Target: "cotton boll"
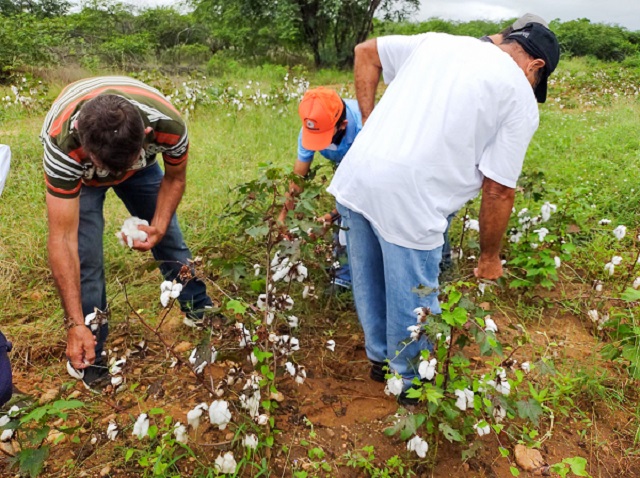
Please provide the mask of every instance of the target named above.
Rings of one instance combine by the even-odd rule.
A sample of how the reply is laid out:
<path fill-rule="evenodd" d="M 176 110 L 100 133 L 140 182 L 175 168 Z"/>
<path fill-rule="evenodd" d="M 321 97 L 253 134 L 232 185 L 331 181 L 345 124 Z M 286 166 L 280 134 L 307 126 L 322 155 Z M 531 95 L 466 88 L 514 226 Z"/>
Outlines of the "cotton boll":
<path fill-rule="evenodd" d="M 465 394 L 463 390 L 455 390 L 456 399 L 455 406 L 461 410 L 462 411 L 466 411 L 467 407 L 467 402 Z"/>
<path fill-rule="evenodd" d="M 414 325 L 407 327 L 407 331 L 410 333 L 410 337 L 412 341 L 416 341 L 420 338 L 422 329 L 420 325 Z"/>
<path fill-rule="evenodd" d="M 437 361 L 434 357 L 428 361 L 423 359 L 422 358 L 418 368 L 418 372 L 421 378 L 425 380 L 432 380 L 436 373 L 436 369 Z"/>
<path fill-rule="evenodd" d="M 114 388 L 116 388 L 122 384 L 124 380 L 124 378 L 120 375 L 115 376 L 111 377 L 111 383 Z"/>
<path fill-rule="evenodd" d="M 196 407 L 188 412 L 187 415 L 187 419 L 189 427 L 190 425 L 196 431 L 200 424 L 200 420 L 203 413 L 203 409 Z"/>
<path fill-rule="evenodd" d="M 507 412 L 506 411 L 502 406 L 498 405 L 496 405 L 493 410 L 493 416 L 496 422 L 497 423 L 501 423 L 506 417 Z"/>
<path fill-rule="evenodd" d="M 419 436 L 417 435 L 407 442 L 407 451 L 413 451 L 421 458 L 425 458 L 428 450 L 428 443 Z"/>
<path fill-rule="evenodd" d="M 524 362 L 521 364 L 521 368 L 524 372 L 526 374 L 530 373 L 531 368 L 529 362 Z"/>
<path fill-rule="evenodd" d="M 142 413 L 135 422 L 133 431 L 132 435 L 137 437 L 138 439 L 142 439 L 148 435 L 149 425 L 149 420 L 147 414 Z"/>
<path fill-rule="evenodd" d="M 130 217 L 124 221 L 123 225 L 119 233 L 115 234 L 123 246 L 125 242 L 131 249 L 135 240 L 142 241 L 146 241 L 148 237 L 147 233 L 139 229 L 138 230 L 138 225 L 148 226 L 150 224 L 145 220 L 143 220 L 136 217 Z"/>
<path fill-rule="evenodd" d="M 298 327 L 299 323 L 299 320 L 297 316 L 291 315 L 293 316 L 289 316 L 287 320 L 290 328 L 294 328 Z"/>
<path fill-rule="evenodd" d="M 171 297 L 171 291 L 164 291 L 166 292 L 162 292 L 160 298 L 161 305 L 165 308 L 167 307 L 170 301 Z"/>
<path fill-rule="evenodd" d="M 608 262 L 610 263 L 605 264 L 604 268 L 607 273 L 608 271 L 609 276 L 613 276 L 615 270 L 615 266 L 612 262 Z"/>
<path fill-rule="evenodd" d="M 211 424 L 218 427 L 220 430 L 224 430 L 231 419 L 231 413 L 229 409 L 228 402 L 223 400 L 215 400 L 209 408 L 209 415 Z"/>
<path fill-rule="evenodd" d="M 68 372 L 70 376 L 78 380 L 82 380 L 84 376 L 84 370 L 78 370 L 73 367 L 69 361 L 67 361 L 66 364 L 67 368 L 67 372 Z"/>
<path fill-rule="evenodd" d="M 114 420 L 110 420 L 108 425 L 106 434 L 108 439 L 114 442 L 119 432 L 118 427 L 115 421 Z"/>
<path fill-rule="evenodd" d="M 398 376 L 393 376 L 387 380 L 385 391 L 386 395 L 393 395 L 397 396 L 401 394 L 403 390 L 403 386 L 404 386 L 402 378 Z"/>
<path fill-rule="evenodd" d="M 484 318 L 485 322 L 485 330 L 486 332 L 490 332 L 497 333 L 498 329 L 497 325 L 493 319 L 489 316 L 488 316 Z"/>
<path fill-rule="evenodd" d="M 174 427 L 173 433 L 177 442 L 180 443 L 187 443 L 188 439 L 188 436 L 186 427 L 179 422 L 177 422 Z"/>
<path fill-rule="evenodd" d="M 11 440 L 14 434 L 14 430 L 12 429 L 5 429 L 7 430 L 3 430 L 0 434 L 0 442 L 7 442 Z"/>
<path fill-rule="evenodd" d="M 293 377 L 296 375 L 296 370 L 294 365 L 290 362 L 286 362 L 285 365 L 286 372 Z"/>
<path fill-rule="evenodd" d="M 611 223 L 611 220 L 609 219 L 602 219 L 599 221 L 599 225 L 607 225 Z"/>
<path fill-rule="evenodd" d="M 170 292 L 170 296 L 175 299 L 178 298 L 184 286 L 180 283 L 176 283 L 175 285 L 174 283 Z"/>
<path fill-rule="evenodd" d="M 221 455 L 216 458 L 214 464 L 215 468 L 219 473 L 226 474 L 231 474 L 235 473 L 237 465 L 236 461 L 234 457 L 233 452 L 227 452 L 223 455 Z"/>
<path fill-rule="evenodd" d="M 614 236 L 619 240 L 623 239 L 625 237 L 627 228 L 623 225 L 618 225 L 613 231 Z"/>
<path fill-rule="evenodd" d="M 467 388 L 463 390 L 464 395 L 466 399 L 468 409 L 469 408 L 474 408 L 474 392 L 468 388 Z"/>
<path fill-rule="evenodd" d="M 616 266 L 621 264 L 622 261 L 622 257 L 620 256 L 613 256 L 611 262 L 612 264 Z"/>
<path fill-rule="evenodd" d="M 269 422 L 269 416 L 265 414 L 260 414 L 259 416 L 255 417 L 255 422 L 260 426 L 264 426 L 268 424 Z"/>
<path fill-rule="evenodd" d="M 334 352 L 336 344 L 334 340 L 330 340 L 326 342 L 325 347 L 332 352 Z"/>
<path fill-rule="evenodd" d="M 559 268 L 561 265 L 561 261 L 560 257 L 556 256 L 554 257 L 555 267 L 555 268 Z"/>
<path fill-rule="evenodd" d="M 478 435 L 481 437 L 490 433 L 490 426 L 484 422 L 480 422 L 473 426 L 475 427 L 472 428 L 476 429 Z M 480 424 L 484 423 L 484 425 Z"/>
<path fill-rule="evenodd" d="M 256 435 L 254 434 L 249 434 L 244 437 L 242 442 L 244 447 L 254 450 L 257 448 L 258 444 L 258 439 Z"/>
<path fill-rule="evenodd" d="M 638 277 L 634 280 L 633 284 L 633 288 L 637 290 L 640 286 L 640 277 Z"/>
<path fill-rule="evenodd" d="M 295 382 L 300 385 L 303 384 L 306 379 L 306 371 L 305 367 L 299 365 L 298 369 L 297 374 L 295 378 Z"/>
<path fill-rule="evenodd" d="M 161 284 L 160 289 L 161 287 L 161 292 L 164 292 L 171 291 L 173 286 L 173 282 L 169 281 L 163 281 Z"/>

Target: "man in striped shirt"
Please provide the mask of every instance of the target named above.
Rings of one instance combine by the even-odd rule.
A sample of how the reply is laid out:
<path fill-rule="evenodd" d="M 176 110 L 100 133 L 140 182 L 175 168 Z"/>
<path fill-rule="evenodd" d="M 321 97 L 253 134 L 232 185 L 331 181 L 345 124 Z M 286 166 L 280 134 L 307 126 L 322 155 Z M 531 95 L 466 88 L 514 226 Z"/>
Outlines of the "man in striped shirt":
<path fill-rule="evenodd" d="M 115 76 L 84 79 L 67 86 L 56 100 L 46 118 L 41 134 L 44 150 L 44 162 L 49 228 L 48 248 L 50 266 L 62 300 L 67 328 L 67 355 L 73 367 L 84 370 L 84 383 L 90 386 L 108 374 L 102 353 L 108 330 L 106 319 L 108 312 L 104 274 L 102 241 L 104 225 L 103 206 L 107 190 L 111 187 L 132 215 L 148 221 L 150 226 L 137 226 L 148 235 L 145 241 L 133 240 L 133 248 L 140 251 L 151 250 L 166 280 L 181 280 L 181 269 L 188 264 L 191 254 L 184 242 L 175 213 L 185 189 L 188 149 L 189 143 L 186 125 L 177 111 L 159 91 L 132 78 Z M 185 282 L 179 300 L 188 324 L 202 318 L 203 311 L 212 305 L 203 282 L 195 278 Z M 84 318 L 97 308 L 102 312 L 95 335 L 85 325 Z M 165 169 L 164 176 L 156 160 L 157 153 L 162 153 Z"/>

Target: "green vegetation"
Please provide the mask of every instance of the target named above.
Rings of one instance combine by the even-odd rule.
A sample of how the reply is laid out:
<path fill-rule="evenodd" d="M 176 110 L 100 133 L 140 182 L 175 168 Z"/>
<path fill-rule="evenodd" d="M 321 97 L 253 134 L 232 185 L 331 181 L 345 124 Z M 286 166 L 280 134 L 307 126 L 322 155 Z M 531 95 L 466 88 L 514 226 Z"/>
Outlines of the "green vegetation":
<path fill-rule="evenodd" d="M 639 475 L 640 410 L 637 389 L 640 373 L 639 278 L 640 146 L 640 52 L 637 32 L 581 20 L 554 24 L 566 53 L 550 84 L 550 102 L 540 106 L 541 124 L 529 148 L 504 249 L 506 276 L 496 283 L 478 284 L 471 279 L 479 246 L 474 224 L 479 203 L 472 200 L 453 223 L 452 236 L 458 259 L 455 280 L 442 290 L 443 312 L 415 330 L 430 336 L 437 349 L 422 362 L 434 359 L 434 383 L 414 385 L 423 403 L 413 411 L 399 410 L 367 376 L 360 329 L 349 296 L 326 295 L 331 257 L 330 237 L 314 219 L 331 208 L 332 200 L 324 191 L 333 169 L 319 158 L 285 232 L 274 221 L 290 181 L 299 126 L 297 103 L 308 86 L 330 85 L 347 97 L 353 97 L 352 75 L 347 70 L 313 69 L 312 64 L 348 64 L 347 43 L 356 41 L 362 30 L 349 30 L 349 41 L 337 42 L 336 10 L 326 9 L 315 34 L 326 36 L 316 44 L 309 37 L 301 13 L 284 1 L 272 12 L 266 2 L 249 2 L 252 11 L 234 10 L 237 1 L 193 1 L 194 14 L 163 8 L 134 11 L 116 3 L 93 1 L 71 14 L 63 2 L 20 2 L 0 0 L 0 57 L 5 85 L 0 86 L 0 131 L 13 151 L 12 170 L 0 203 L 0 306 L 3 331 L 15 342 L 14 365 L 28 405 L 12 412 L 0 431 L 15 430 L 15 467 L 34 476 L 76 476 L 88 470 L 120 476 L 218 476 L 230 468 L 240 476 L 352 476 L 353 472 L 375 477 L 469 475 L 516 476 L 520 473 L 513 450 L 518 443 L 542 451 L 548 463 L 542 471 L 568 476 Z M 96 397 L 69 383 L 64 368 L 64 337 L 61 308 L 48 270 L 45 244 L 47 233 L 39 131 L 48 106 L 66 83 L 80 76 L 124 72 L 161 89 L 188 119 L 191 142 L 187 190 L 178 213 L 198 269 L 218 307 L 212 333 L 186 330 L 177 311 L 158 304 L 160 276 L 147 256 L 121 248 L 113 237 L 128 213 L 111 194 L 106 203 L 105 255 L 108 295 L 113 313 L 109 357 L 128 356 L 121 390 Z M 373 19 L 373 35 L 438 31 L 475 36 L 496 32 L 509 23 L 429 21 L 417 24 L 396 22 Z M 177 430 L 197 403 L 226 400 L 232 417 L 225 430 L 213 425 L 205 410 L 200 428 L 189 426 L 186 440 Z M 196 375 L 187 358 L 192 348 L 216 348 L 217 361 Z M 273 275 L 286 269 L 283 258 L 307 271 L 287 282 Z M 131 434 L 141 413 L 148 414 L 148 436 L 138 439 Z M 55 400 L 40 404 L 31 398 L 53 387 Z M 319 6 L 347 7 L 351 2 L 317 2 Z M 413 2 L 380 2 L 408 9 Z M 106 434 L 111 422 L 118 429 L 115 439 Z"/>

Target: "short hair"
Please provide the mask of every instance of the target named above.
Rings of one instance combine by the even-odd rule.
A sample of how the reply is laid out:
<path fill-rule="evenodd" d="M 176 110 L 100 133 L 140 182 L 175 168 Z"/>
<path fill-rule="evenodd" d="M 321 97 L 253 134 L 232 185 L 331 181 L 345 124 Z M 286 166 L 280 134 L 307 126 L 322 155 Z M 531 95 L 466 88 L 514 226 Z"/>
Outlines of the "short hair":
<path fill-rule="evenodd" d="M 534 89 L 540 82 L 544 78 L 544 74 L 547 70 L 548 66 L 545 61 L 545 66 L 536 70 L 535 74 L 534 79 L 535 84 L 533 85 Z M 526 54 L 532 59 L 540 59 L 545 60 L 542 58 L 537 58 L 532 55 L 526 51 L 518 41 L 512 38 L 507 38 L 503 40 L 502 45 L 514 44 L 514 43 L 518 45 L 523 51 Z"/>
<path fill-rule="evenodd" d="M 336 125 L 339 125 L 346 120 L 347 111 L 346 113 L 346 105 L 343 99 L 341 99 L 342 105 L 342 111 L 340 116 L 336 123 Z"/>
<path fill-rule="evenodd" d="M 104 94 L 87 101 L 81 108 L 78 117 L 77 129 L 83 150 L 98 161 L 112 172 L 121 173 L 129 169 L 136 160 L 144 144 L 145 132 L 145 126 L 140 113 L 132 103 L 123 97 L 111 94 Z"/>
<path fill-rule="evenodd" d="M 509 25 L 500 32 L 500 34 L 503 38 L 504 39 L 514 31 L 514 29 L 512 25 Z"/>

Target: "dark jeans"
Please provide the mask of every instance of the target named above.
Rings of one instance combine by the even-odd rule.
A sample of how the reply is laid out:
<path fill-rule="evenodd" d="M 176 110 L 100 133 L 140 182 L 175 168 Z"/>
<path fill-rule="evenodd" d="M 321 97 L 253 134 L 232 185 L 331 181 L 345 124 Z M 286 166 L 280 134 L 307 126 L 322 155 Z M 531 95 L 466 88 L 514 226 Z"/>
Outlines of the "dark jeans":
<path fill-rule="evenodd" d="M 0 331 L 0 406 L 9 401 L 12 395 L 12 373 L 9 358 L 7 352 L 12 348 L 4 335 Z"/>
<path fill-rule="evenodd" d="M 446 218 L 448 222 L 447 227 L 443 235 L 444 237 L 444 242 L 442 250 L 442 259 L 440 265 L 440 271 L 443 272 L 450 270 L 453 266 L 451 246 L 449 235 L 449 231 L 452 221 L 455 217 L 455 213 L 453 213 Z"/>
<path fill-rule="evenodd" d="M 150 223 L 155 213 L 158 193 L 163 176 L 162 170 L 157 163 L 138 172 L 125 181 L 114 186 L 100 187 L 82 186 L 80 197 L 80 218 L 78 234 L 78 243 L 81 273 L 81 293 L 83 313 L 85 316 L 94 311 L 94 306 L 105 312 L 107 306 L 103 258 L 103 238 L 104 224 L 103 207 L 107 190 L 111 187 L 132 215 L 146 220 Z M 190 252 L 184 241 L 176 216 L 174 215 L 163 239 L 152 251 L 153 257 L 160 262 L 160 270 L 166 281 L 179 280 L 178 275 L 183 266 L 189 264 L 188 260 L 192 257 Z M 213 303 L 207 295 L 205 283 L 198 279 L 190 279 L 184 286 L 178 299 L 182 310 L 190 315 L 197 317 L 201 316 L 205 307 Z M 108 332 L 108 324 L 103 324 L 99 330 L 96 354 L 100 357 Z"/>

